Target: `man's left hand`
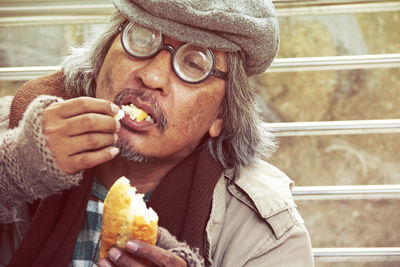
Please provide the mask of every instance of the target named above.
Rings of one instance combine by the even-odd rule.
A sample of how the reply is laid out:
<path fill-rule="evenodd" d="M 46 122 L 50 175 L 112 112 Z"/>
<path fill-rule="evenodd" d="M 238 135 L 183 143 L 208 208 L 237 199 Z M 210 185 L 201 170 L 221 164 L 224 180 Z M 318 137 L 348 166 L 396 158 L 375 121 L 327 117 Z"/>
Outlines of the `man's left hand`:
<path fill-rule="evenodd" d="M 139 240 L 132 239 L 127 242 L 125 251 L 116 247 L 112 247 L 109 251 L 109 258 L 106 258 L 99 261 L 99 266 L 102 267 L 116 266 L 121 267 L 146 266 L 139 259 L 144 259 L 150 262 L 155 266 L 170 267 L 187 267 L 187 264 L 185 260 L 176 255 L 171 252 L 158 247 Z"/>

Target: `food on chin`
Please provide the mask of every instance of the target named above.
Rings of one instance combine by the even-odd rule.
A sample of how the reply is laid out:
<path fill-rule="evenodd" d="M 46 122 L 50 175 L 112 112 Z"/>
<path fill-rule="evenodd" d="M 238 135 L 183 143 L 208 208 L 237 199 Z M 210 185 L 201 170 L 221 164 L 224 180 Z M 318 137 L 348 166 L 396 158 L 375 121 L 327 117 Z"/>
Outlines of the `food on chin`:
<path fill-rule="evenodd" d="M 122 105 L 122 110 L 129 115 L 132 121 L 137 120 L 135 121 L 140 122 L 144 120 L 147 122 L 149 122 L 154 123 L 154 119 L 151 116 L 141 109 L 137 108 L 134 104 L 129 104 L 131 105 Z"/>
<path fill-rule="evenodd" d="M 101 235 L 100 259 L 108 257 L 108 251 L 114 244 L 123 249 L 124 249 L 128 240 L 132 238 L 142 240 L 153 245 L 156 243 L 157 233 L 158 217 L 154 210 L 147 207 L 143 199 L 144 194 L 136 194 L 136 187 L 131 187 L 129 180 L 125 177 L 121 177 L 113 184 L 108 193 L 104 202 Z"/>

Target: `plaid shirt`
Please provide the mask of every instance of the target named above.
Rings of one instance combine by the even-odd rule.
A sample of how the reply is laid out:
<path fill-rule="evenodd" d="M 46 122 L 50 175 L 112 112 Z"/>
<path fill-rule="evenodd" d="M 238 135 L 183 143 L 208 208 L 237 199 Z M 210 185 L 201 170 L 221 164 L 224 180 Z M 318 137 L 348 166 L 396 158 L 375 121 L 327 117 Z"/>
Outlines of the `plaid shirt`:
<path fill-rule="evenodd" d="M 84 267 L 97 266 L 97 264 L 99 257 L 100 239 L 100 235 L 102 223 L 103 203 L 108 191 L 99 181 L 95 178 L 92 188 L 91 194 L 100 200 L 98 201 L 89 200 L 86 210 L 86 217 L 84 222 L 78 235 L 77 241 L 74 249 L 73 258 L 70 266 L 79 267 Z"/>

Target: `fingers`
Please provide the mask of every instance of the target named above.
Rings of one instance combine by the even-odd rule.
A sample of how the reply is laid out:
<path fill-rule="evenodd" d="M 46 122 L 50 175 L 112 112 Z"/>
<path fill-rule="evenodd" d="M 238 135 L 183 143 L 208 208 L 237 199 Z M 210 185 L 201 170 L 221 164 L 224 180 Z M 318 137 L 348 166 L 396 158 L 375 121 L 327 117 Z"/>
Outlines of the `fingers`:
<path fill-rule="evenodd" d="M 152 265 L 150 264 L 152 263 L 147 263 L 142 260 L 135 258 L 131 255 L 123 250 L 116 247 L 112 247 L 109 251 L 109 258 L 107 258 L 100 260 L 98 265 L 101 267 L 109 267 L 113 266 L 124 267 L 144 267 Z"/>
<path fill-rule="evenodd" d="M 101 259 L 98 263 L 98 266 L 101 267 L 113 267 L 118 265 L 113 264 L 111 260 L 107 258 L 103 258 L 105 259 Z"/>
<path fill-rule="evenodd" d="M 69 138 L 69 145 L 66 151 L 66 155 L 70 156 L 87 151 L 94 151 L 108 146 L 112 146 L 117 143 L 118 136 L 115 132 L 115 134 L 109 133 L 111 134 L 103 133 L 90 133 L 82 135 L 76 136 Z"/>
<path fill-rule="evenodd" d="M 97 113 L 112 116 L 116 115 L 118 113 L 119 107 L 107 100 L 100 99 L 88 97 L 78 97 L 80 98 L 75 98 L 67 100 L 62 102 L 58 102 L 54 103 L 47 108 L 62 118 L 68 118 L 82 114 L 89 113 Z"/>
<path fill-rule="evenodd" d="M 110 133 L 118 131 L 120 126 L 120 122 L 115 120 L 113 117 L 100 114 L 92 113 L 87 114 L 79 115 L 65 120 L 65 135 L 73 136 L 88 132 L 105 132 Z"/>
<path fill-rule="evenodd" d="M 99 262 L 99 266 L 103 267 L 116 266 L 121 267 L 136 266 L 149 266 L 151 263 L 156 266 L 165 267 L 187 267 L 187 264 L 185 260 L 176 255 L 171 252 L 158 247 L 139 240 L 132 239 L 127 242 L 125 250 L 123 250 L 117 247 L 112 247 L 109 251 L 109 258 L 103 259 Z"/>
<path fill-rule="evenodd" d="M 112 159 L 119 153 L 119 150 L 113 146 L 116 142 L 117 137 L 116 133 L 120 128 L 120 122 L 116 120 L 112 117 L 118 113 L 119 107 L 109 101 L 105 100 L 87 97 L 86 96 L 55 103 L 46 108 L 43 112 L 43 133 L 46 138 L 47 145 L 52 153 L 57 164 L 60 169 L 65 172 L 71 174 L 96 166 Z"/>
<path fill-rule="evenodd" d="M 91 168 L 95 166 L 99 165 L 111 160 L 119 153 L 119 149 L 115 147 L 106 147 L 99 150 L 80 153 L 75 155 L 64 158 L 56 158 L 56 162 L 60 169 L 67 173 L 72 174 L 76 173 L 82 170 Z"/>
<path fill-rule="evenodd" d="M 98 113 L 89 113 L 81 114 L 68 118 L 64 118 L 65 113 L 61 114 L 57 114 L 57 110 L 56 113 L 50 106 L 43 112 L 43 130 L 45 134 L 50 134 L 55 132 L 59 132 L 66 135 L 71 136 L 81 134 L 87 132 L 114 132 L 119 130 L 120 126 L 120 122 L 116 120 L 109 114 L 106 115 Z M 63 103 L 65 102 L 59 102 L 54 104 L 56 104 Z M 108 109 L 111 109 L 110 105 Z"/>

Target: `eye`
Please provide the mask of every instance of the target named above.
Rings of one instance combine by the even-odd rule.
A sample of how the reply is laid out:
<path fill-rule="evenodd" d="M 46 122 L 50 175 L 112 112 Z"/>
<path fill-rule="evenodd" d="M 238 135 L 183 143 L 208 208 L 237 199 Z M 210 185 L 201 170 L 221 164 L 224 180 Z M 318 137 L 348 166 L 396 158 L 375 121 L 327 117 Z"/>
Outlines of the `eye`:
<path fill-rule="evenodd" d="M 131 35 L 131 39 L 130 37 L 131 43 L 132 43 L 140 47 L 146 47 L 152 44 L 152 38 L 149 38 L 149 36 L 141 36 Z"/>
<path fill-rule="evenodd" d="M 200 53 L 192 51 L 185 56 L 182 61 L 185 67 L 186 68 L 190 71 L 195 72 L 199 72 L 204 73 L 205 71 L 205 63 L 206 59 L 205 56 Z"/>
<path fill-rule="evenodd" d="M 156 33 L 144 28 L 140 28 L 138 27 L 135 32 L 131 32 L 131 39 L 133 43 L 139 46 L 143 47 L 147 47 L 152 46 L 152 45 L 157 39 Z"/>
<path fill-rule="evenodd" d="M 209 74 L 213 67 L 213 58 L 211 52 L 207 48 L 203 48 L 198 46 L 187 44 L 185 44 L 179 48 L 174 56 L 174 67 L 177 74 L 180 78 L 188 82 L 195 82 L 200 81 L 206 78 Z"/>
<path fill-rule="evenodd" d="M 146 57 L 150 56 L 156 52 L 162 41 L 162 36 L 160 32 L 156 31 L 137 25 L 133 23 L 129 23 L 123 33 L 122 41 L 125 47 L 131 55 L 141 58 L 142 57 Z"/>

